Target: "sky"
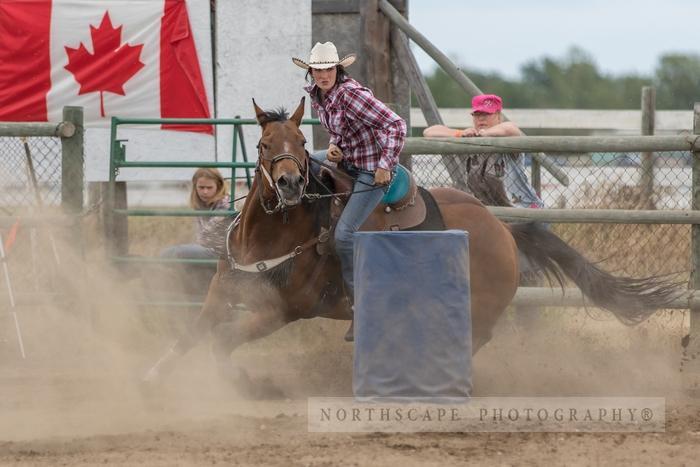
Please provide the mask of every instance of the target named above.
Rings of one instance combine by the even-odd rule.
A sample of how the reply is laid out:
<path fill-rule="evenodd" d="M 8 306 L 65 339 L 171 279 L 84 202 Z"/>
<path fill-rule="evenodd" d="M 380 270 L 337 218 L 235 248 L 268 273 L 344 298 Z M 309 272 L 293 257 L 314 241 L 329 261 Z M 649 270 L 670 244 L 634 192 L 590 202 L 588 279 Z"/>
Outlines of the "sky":
<path fill-rule="evenodd" d="M 606 74 L 617 75 L 632 73 L 652 75 L 660 56 L 669 52 L 700 54 L 700 0 L 590 0 L 586 1 L 548 0 L 507 0 L 479 2 L 468 0 L 409 0 L 409 22 L 458 65 L 486 72 L 493 71 L 512 79 L 520 77 L 520 67 L 527 62 L 547 56 L 558 59 L 564 58 L 571 47 L 577 46 L 592 56 L 600 71 Z M 435 68 L 435 62 L 414 43 L 412 48 L 422 70 L 427 74 Z"/>

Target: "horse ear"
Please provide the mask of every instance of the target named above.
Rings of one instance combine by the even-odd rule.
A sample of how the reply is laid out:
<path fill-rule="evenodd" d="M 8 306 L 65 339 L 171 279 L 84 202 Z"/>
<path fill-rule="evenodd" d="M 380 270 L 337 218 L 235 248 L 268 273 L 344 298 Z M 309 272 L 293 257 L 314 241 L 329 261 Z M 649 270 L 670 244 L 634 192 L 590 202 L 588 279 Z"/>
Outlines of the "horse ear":
<path fill-rule="evenodd" d="M 291 117 L 290 120 L 294 121 L 297 126 L 301 125 L 302 118 L 304 113 L 304 109 L 305 97 L 302 97 L 302 98 L 299 105 Z"/>
<path fill-rule="evenodd" d="M 255 101 L 254 97 L 253 99 L 252 99 L 257 120 L 260 125 L 263 125 L 263 118 L 265 115 L 265 111 L 259 107 Z"/>

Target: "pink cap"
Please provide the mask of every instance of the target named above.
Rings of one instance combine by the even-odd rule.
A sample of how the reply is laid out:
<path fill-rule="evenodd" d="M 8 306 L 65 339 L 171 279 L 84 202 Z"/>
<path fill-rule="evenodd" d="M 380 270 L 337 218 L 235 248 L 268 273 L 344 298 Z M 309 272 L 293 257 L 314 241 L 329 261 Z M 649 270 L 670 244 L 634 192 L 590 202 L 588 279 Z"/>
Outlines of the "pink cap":
<path fill-rule="evenodd" d="M 485 94 L 473 97 L 472 102 L 472 113 L 477 112 L 482 112 L 492 114 L 498 112 L 502 110 L 502 100 L 499 96 L 491 94 Z"/>

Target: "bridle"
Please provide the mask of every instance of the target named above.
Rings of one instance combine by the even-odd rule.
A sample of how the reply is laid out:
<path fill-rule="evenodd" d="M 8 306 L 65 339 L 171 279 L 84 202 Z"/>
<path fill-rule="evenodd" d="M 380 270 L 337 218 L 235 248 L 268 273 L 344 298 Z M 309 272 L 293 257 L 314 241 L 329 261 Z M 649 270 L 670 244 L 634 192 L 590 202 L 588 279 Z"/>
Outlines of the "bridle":
<path fill-rule="evenodd" d="M 277 162 L 288 159 L 293 161 L 297 166 L 300 172 L 304 174 L 304 183 L 300 197 L 303 199 L 306 194 L 306 190 L 309 183 L 309 153 L 305 150 L 307 158 L 306 164 L 302 164 L 297 157 L 290 153 L 280 153 L 271 157 L 265 157 L 259 140 L 257 147 L 258 151 L 258 158 L 255 169 L 256 173 L 260 173 L 276 196 L 277 202 L 275 206 L 270 208 L 263 197 L 262 188 L 259 192 L 259 201 L 264 211 L 269 215 L 282 211 L 286 214 L 287 207 L 283 201 L 283 197 L 277 183 L 273 181 L 270 173 Z M 269 173 L 261 161 L 270 162 L 270 169 Z"/>
<path fill-rule="evenodd" d="M 282 211 L 283 215 L 283 223 L 288 223 L 287 206 L 282 202 L 283 197 L 277 184 L 273 181 L 270 173 L 277 162 L 290 158 L 297 166 L 300 172 L 304 173 L 304 184 L 302 188 L 301 199 L 306 198 L 306 190 L 309 183 L 309 154 L 306 150 L 307 161 L 305 165 L 291 153 L 281 153 L 271 157 L 266 157 L 263 153 L 260 142 L 258 142 L 258 160 L 256 166 L 256 174 L 260 173 L 277 197 L 277 204 L 272 208 L 268 207 L 262 195 L 262 187 L 259 191 L 259 202 L 267 215 Z M 227 229 L 226 240 L 227 258 L 231 269 L 246 272 L 259 273 L 268 271 L 297 256 L 319 243 L 326 243 L 329 239 L 329 231 L 322 229 L 318 235 L 295 247 L 291 252 L 278 257 L 259 261 L 246 265 L 242 265 L 236 262 L 230 250 L 230 236 L 240 221 L 240 213 Z M 270 171 L 267 170 L 261 161 L 270 162 Z"/>

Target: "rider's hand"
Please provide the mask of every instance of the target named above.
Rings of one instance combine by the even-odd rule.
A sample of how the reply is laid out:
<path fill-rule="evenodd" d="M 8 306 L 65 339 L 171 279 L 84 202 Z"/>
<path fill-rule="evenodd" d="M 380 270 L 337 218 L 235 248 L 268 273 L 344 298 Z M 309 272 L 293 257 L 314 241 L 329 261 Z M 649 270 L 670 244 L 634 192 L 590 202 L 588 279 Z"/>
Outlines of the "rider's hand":
<path fill-rule="evenodd" d="M 374 177 L 374 181 L 375 185 L 381 186 L 388 185 L 391 180 L 391 171 L 381 168 L 377 168 Z"/>
<path fill-rule="evenodd" d="M 341 161 L 343 158 L 343 153 L 341 149 L 334 144 L 330 144 L 327 153 L 327 159 L 331 162 L 337 163 Z"/>

